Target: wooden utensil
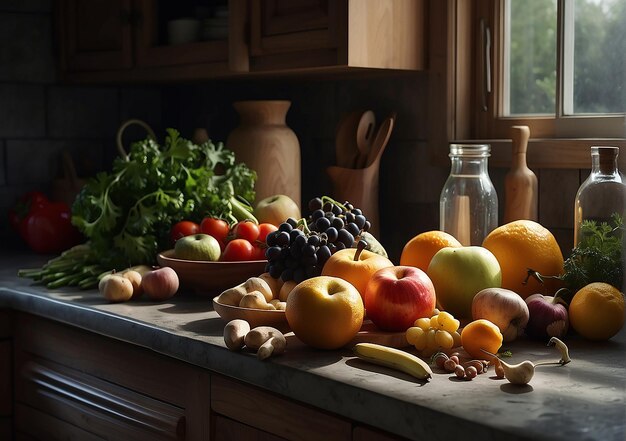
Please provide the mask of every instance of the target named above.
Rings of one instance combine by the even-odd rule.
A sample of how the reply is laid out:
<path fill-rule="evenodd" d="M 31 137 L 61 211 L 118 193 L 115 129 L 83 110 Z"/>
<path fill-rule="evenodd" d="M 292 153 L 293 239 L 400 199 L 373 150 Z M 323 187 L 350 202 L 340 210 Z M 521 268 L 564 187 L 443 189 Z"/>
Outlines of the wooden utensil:
<path fill-rule="evenodd" d="M 61 160 L 63 172 L 63 177 L 54 180 L 52 192 L 53 200 L 66 202 L 70 206 L 72 205 L 77 195 L 85 184 L 86 180 L 78 177 L 72 157 L 68 150 L 63 150 L 61 154 Z"/>
<path fill-rule="evenodd" d="M 524 219 L 537 221 L 538 201 L 538 184 L 536 175 L 528 168 L 526 158 L 527 147 L 530 131 L 528 126 L 514 126 L 511 128 L 512 148 L 512 161 L 511 168 L 505 178 L 505 199 L 504 222 L 507 223 L 515 220 Z"/>
<path fill-rule="evenodd" d="M 369 166 L 381 155 L 385 148 L 389 139 L 394 126 L 395 118 L 395 113 L 383 120 L 377 132 L 367 157 L 366 165 Z"/>
<path fill-rule="evenodd" d="M 365 168 L 357 169 L 333 166 L 326 168 L 333 187 L 333 196 L 338 200 L 346 200 L 362 210 L 372 225 L 370 231 L 374 236 L 378 236 L 379 227 L 378 197 L 380 160 L 389 139 L 394 123 L 395 116 L 393 115 L 383 122 L 375 138 L 368 156 L 368 164 Z"/>
<path fill-rule="evenodd" d="M 357 168 L 362 168 L 367 165 L 367 161 L 375 135 L 375 129 L 376 121 L 374 111 L 368 110 L 362 114 L 361 118 L 357 127 L 356 136 L 356 141 L 359 152 L 357 160 Z"/>
<path fill-rule="evenodd" d="M 353 111 L 344 116 L 339 123 L 336 132 L 336 162 L 337 166 L 347 168 L 354 168 L 357 164 L 359 154 L 359 150 L 356 141 L 356 134 L 359 123 L 364 112 L 362 111 Z"/>

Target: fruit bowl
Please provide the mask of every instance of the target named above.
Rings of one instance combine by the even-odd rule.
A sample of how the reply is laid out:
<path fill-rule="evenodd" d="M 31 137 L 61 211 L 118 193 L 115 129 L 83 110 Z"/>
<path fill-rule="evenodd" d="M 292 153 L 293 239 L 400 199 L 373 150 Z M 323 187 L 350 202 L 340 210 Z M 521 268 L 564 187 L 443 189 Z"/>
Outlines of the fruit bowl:
<path fill-rule="evenodd" d="M 174 258 L 174 249 L 157 254 L 157 261 L 160 266 L 171 267 L 177 273 L 182 288 L 190 291 L 198 295 L 213 297 L 225 289 L 245 282 L 248 278 L 262 274 L 265 270 L 267 260 L 225 262 L 195 261 Z"/>
<path fill-rule="evenodd" d="M 219 314 L 221 318 L 227 322 L 234 319 L 242 319 L 248 322 L 251 328 L 258 326 L 271 326 L 276 328 L 283 332 L 289 331 L 289 327 L 284 310 L 267 310 L 248 308 L 223 304 L 218 302 L 217 296 L 213 298 L 214 310 Z"/>

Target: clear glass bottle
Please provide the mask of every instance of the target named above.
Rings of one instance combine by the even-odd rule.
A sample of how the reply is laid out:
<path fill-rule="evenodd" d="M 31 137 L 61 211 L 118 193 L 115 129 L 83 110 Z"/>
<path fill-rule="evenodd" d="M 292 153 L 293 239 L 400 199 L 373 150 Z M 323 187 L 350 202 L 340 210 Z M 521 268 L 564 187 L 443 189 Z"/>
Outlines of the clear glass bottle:
<path fill-rule="evenodd" d="M 626 207 L 626 182 L 618 169 L 618 161 L 619 147 L 601 146 L 592 146 L 591 151 L 591 173 L 578 189 L 575 200 L 574 231 L 574 247 L 581 241 L 580 232 L 580 226 L 584 220 L 593 220 L 597 222 L 608 222 L 614 212 L 624 216 Z"/>
<path fill-rule="evenodd" d="M 488 175 L 488 158 L 490 154 L 490 146 L 486 144 L 450 144 L 451 172 L 443 187 L 440 198 L 440 229 L 452 235 L 464 245 L 481 245 L 486 235 L 497 227 L 498 217 L 498 200 L 496 191 Z"/>

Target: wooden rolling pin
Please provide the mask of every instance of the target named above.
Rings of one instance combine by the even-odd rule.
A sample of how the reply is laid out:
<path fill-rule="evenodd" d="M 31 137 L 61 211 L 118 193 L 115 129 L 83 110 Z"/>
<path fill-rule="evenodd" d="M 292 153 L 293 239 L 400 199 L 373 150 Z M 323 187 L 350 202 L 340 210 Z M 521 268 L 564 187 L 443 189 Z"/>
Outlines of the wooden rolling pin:
<path fill-rule="evenodd" d="M 526 155 L 528 142 L 530 131 L 528 126 L 514 126 L 511 128 L 512 148 L 512 161 L 511 168 L 505 178 L 505 200 L 504 223 L 522 219 L 537 221 L 538 217 L 538 183 L 536 175 L 527 167 Z"/>

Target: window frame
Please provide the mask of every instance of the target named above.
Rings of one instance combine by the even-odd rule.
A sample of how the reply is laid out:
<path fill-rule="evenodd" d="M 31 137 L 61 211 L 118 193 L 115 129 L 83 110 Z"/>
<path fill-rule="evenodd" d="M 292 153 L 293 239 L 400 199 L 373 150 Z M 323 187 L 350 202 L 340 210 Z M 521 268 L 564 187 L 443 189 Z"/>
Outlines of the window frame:
<path fill-rule="evenodd" d="M 454 141 L 463 138 L 491 142 L 493 159 L 489 162 L 502 166 L 510 164 L 510 153 L 503 147 L 510 146 L 510 128 L 514 125 L 526 125 L 530 127 L 531 138 L 528 151 L 529 163 L 543 167 L 560 168 L 589 168 L 590 161 L 589 148 L 594 145 L 616 145 L 623 148 L 619 166 L 626 168 L 625 115 L 597 116 L 565 116 L 563 110 L 563 81 L 557 78 L 557 107 L 555 115 L 537 116 L 503 116 L 504 98 L 504 0 L 455 0 L 448 11 L 454 18 L 455 44 L 449 47 L 456 53 L 455 59 L 459 60 L 459 52 L 474 53 L 472 66 L 455 65 L 454 69 L 457 84 L 463 74 L 472 79 L 473 92 L 471 103 L 458 103 L 464 97 L 456 96 L 455 108 L 469 108 L 472 115 L 469 122 L 470 130 L 456 130 L 453 134 Z M 562 45 L 557 46 L 558 77 L 563 63 Z M 467 9 L 467 5 L 459 7 L 467 1 L 472 3 L 470 18 L 462 13 L 463 8 Z M 459 33 L 466 33 L 469 26 L 472 36 L 469 42 L 459 37 Z M 564 25 L 560 19 L 557 28 L 563 39 Z M 558 0 L 560 8 L 569 0 Z M 488 36 L 485 29 L 490 31 Z"/>

